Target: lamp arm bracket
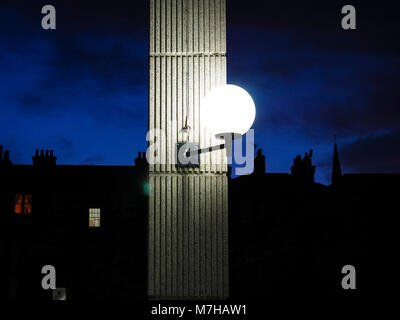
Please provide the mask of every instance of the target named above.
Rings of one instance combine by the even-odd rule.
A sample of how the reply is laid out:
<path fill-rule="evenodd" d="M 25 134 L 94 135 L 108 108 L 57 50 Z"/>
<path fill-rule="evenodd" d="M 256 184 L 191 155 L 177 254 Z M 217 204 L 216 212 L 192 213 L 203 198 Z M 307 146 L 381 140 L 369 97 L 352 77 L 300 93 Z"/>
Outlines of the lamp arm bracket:
<path fill-rule="evenodd" d="M 187 157 L 193 156 L 199 154 L 208 153 L 214 151 L 222 150 L 225 149 L 226 145 L 225 144 L 221 144 L 219 145 L 213 146 L 201 149 L 190 151 L 189 150 L 186 154 Z"/>

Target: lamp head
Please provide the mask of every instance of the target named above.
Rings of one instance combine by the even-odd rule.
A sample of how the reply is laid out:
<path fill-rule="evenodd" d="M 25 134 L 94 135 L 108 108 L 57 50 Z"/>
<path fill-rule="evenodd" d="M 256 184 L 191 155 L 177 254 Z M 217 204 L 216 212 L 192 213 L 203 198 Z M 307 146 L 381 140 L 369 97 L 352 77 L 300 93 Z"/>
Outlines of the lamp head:
<path fill-rule="evenodd" d="M 242 88 L 235 85 L 228 85 L 230 84 L 220 86 L 212 90 L 206 97 L 201 107 L 201 118 L 202 124 L 208 128 L 211 132 L 217 136 L 223 136 L 227 134 L 231 134 L 236 138 L 246 133 L 251 127 L 255 119 L 256 110 L 254 102 L 250 95 Z"/>

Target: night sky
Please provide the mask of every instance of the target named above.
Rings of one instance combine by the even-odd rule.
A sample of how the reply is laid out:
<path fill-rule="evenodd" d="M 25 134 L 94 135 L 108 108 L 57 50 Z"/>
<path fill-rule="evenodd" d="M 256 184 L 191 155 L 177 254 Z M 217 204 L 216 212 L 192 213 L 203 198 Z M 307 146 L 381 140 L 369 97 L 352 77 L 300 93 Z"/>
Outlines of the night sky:
<path fill-rule="evenodd" d="M 396 8 L 396 1 L 251 1 L 227 0 L 228 31 L 228 82 L 244 87 L 254 98 L 258 114 L 254 126 L 257 146 L 267 155 L 267 172 L 289 172 L 294 157 L 313 148 L 317 181 L 327 184 L 330 176 L 334 137 L 336 133 L 344 173 L 363 172 L 400 173 L 400 9 Z M 21 1 L 2 1 L 0 5 L 0 143 L 11 151 L 11 162 L 18 164 L 30 164 L 35 149 L 54 149 L 59 164 L 98 164 L 121 165 L 132 164 L 137 152 L 146 150 L 148 87 L 148 1 L 117 0 L 109 1 Z M 46 31 L 41 28 L 41 7 L 47 4 L 55 5 L 57 12 L 57 30 Z M 357 30 L 346 31 L 341 28 L 341 8 L 347 4 L 355 5 L 357 12 Z"/>

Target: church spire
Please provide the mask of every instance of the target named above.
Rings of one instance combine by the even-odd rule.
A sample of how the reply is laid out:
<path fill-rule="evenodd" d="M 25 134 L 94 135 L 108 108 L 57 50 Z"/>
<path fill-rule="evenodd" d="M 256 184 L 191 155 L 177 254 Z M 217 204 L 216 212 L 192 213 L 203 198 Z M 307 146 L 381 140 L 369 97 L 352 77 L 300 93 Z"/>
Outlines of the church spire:
<path fill-rule="evenodd" d="M 341 167 L 339 157 L 338 150 L 336 142 L 336 134 L 335 137 L 334 150 L 333 161 L 332 172 L 331 183 L 332 185 L 336 184 L 342 175 Z"/>

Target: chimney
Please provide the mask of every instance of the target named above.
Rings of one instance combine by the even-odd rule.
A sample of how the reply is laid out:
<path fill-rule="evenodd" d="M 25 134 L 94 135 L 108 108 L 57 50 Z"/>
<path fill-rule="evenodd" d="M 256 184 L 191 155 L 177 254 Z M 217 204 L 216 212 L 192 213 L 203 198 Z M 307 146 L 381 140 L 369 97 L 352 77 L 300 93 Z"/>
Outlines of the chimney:
<path fill-rule="evenodd" d="M 266 169 L 266 158 L 262 153 L 262 149 L 258 149 L 254 164 L 254 174 L 258 175 L 262 175 L 265 173 Z"/>
<path fill-rule="evenodd" d="M 40 150 L 40 154 L 38 149 L 35 152 L 35 156 L 32 157 L 34 167 L 51 167 L 56 165 L 56 159 L 57 159 L 54 155 L 54 151 L 52 150 Z"/>
<path fill-rule="evenodd" d="M 10 154 L 9 150 L 4 150 L 3 146 L 1 144 L 0 146 L 0 165 L 10 165 L 12 164 L 10 160 Z"/>
<path fill-rule="evenodd" d="M 308 184 L 309 183 L 314 183 L 315 170 L 316 168 L 312 163 L 313 150 L 311 149 L 307 154 L 306 152 L 303 158 L 299 155 L 294 159 L 293 164 L 291 168 L 291 174 L 294 179 L 299 182 L 302 183 Z"/>
<path fill-rule="evenodd" d="M 145 156 L 145 152 L 138 152 L 138 157 L 134 160 L 136 168 L 137 167 L 139 167 L 143 169 L 144 171 L 147 167 L 147 160 Z"/>
<path fill-rule="evenodd" d="M 3 150 L 5 151 L 0 150 L 1 151 L 0 154 L 1 154 L 0 159 L 0 165 L 10 165 L 12 164 L 10 160 L 10 154 L 9 150 Z"/>

